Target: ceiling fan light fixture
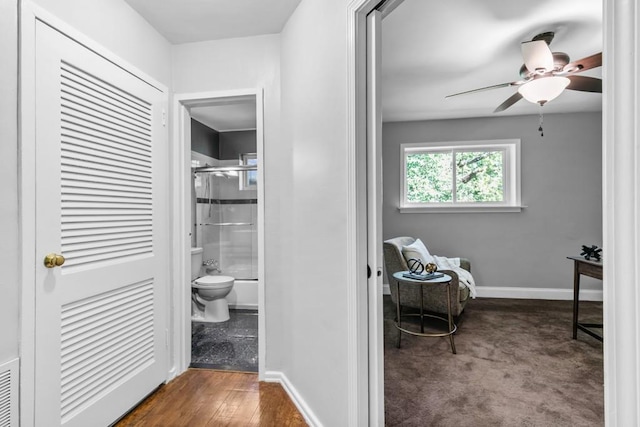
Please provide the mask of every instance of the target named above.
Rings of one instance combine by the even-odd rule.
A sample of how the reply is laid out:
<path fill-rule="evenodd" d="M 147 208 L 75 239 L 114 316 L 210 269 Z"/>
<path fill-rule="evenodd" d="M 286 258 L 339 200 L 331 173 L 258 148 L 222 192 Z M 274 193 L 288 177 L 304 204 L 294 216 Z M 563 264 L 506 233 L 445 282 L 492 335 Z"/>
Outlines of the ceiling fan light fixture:
<path fill-rule="evenodd" d="M 541 39 L 536 41 L 522 42 L 521 47 L 524 61 L 527 68 L 531 73 L 539 74 L 541 69 L 544 72 L 554 70 L 554 60 L 553 55 L 547 43 Z"/>
<path fill-rule="evenodd" d="M 542 105 L 558 97 L 569 84 L 570 80 L 566 77 L 558 76 L 551 76 L 549 77 L 537 78 L 526 83 L 518 88 L 518 92 L 528 101 L 534 103 Z"/>

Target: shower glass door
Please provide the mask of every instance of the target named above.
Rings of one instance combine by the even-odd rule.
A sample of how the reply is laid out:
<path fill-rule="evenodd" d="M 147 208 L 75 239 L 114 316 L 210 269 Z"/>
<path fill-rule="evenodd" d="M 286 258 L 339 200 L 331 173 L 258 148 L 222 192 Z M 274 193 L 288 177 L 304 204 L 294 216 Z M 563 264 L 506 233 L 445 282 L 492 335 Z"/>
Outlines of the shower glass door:
<path fill-rule="evenodd" d="M 238 280 L 254 280 L 258 278 L 257 247 L 257 191 L 255 186 L 247 185 L 247 175 L 252 171 L 224 170 L 228 166 L 238 166 L 238 161 L 215 161 L 216 165 L 197 163 L 195 167 L 213 166 L 222 167 L 220 171 L 195 173 L 195 185 L 197 200 L 196 210 L 197 236 L 197 245 L 204 248 L 203 259 L 211 274 L 219 273 L 231 276 Z"/>

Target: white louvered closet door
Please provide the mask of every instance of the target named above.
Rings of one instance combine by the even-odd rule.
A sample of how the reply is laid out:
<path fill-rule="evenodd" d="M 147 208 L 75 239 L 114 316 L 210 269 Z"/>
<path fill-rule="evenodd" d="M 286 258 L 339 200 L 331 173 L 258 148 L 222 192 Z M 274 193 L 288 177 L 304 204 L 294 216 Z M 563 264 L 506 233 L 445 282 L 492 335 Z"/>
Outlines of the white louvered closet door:
<path fill-rule="evenodd" d="M 36 163 L 36 277 L 35 290 L 36 367 L 36 425 L 41 426 L 106 426 L 121 416 L 162 382 L 167 372 L 166 326 L 168 271 L 166 184 L 167 180 L 166 135 L 162 117 L 166 94 L 44 24 L 36 24 Z M 66 259 L 62 266 L 46 269 L 42 260 L 49 253 L 61 254 Z"/>

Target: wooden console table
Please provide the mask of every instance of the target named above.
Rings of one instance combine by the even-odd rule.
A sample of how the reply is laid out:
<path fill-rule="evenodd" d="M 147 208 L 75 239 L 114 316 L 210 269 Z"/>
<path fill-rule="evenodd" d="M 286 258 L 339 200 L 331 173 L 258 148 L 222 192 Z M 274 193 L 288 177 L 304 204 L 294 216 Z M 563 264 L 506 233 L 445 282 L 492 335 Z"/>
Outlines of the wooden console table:
<path fill-rule="evenodd" d="M 577 339 L 577 333 L 578 329 L 603 342 L 603 337 L 592 330 L 592 328 L 603 329 L 603 323 L 580 323 L 578 320 L 579 304 L 580 274 L 602 280 L 603 276 L 603 264 L 604 263 L 585 259 L 577 256 L 566 257 L 574 261 L 574 288 L 573 311 L 573 339 Z"/>

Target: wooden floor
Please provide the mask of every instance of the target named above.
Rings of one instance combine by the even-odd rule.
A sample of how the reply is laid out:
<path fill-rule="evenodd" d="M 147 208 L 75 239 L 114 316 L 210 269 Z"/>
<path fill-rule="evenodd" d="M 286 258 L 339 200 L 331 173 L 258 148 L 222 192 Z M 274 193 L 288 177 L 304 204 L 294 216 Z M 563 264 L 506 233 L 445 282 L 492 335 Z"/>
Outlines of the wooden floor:
<path fill-rule="evenodd" d="M 148 427 L 155 426 L 170 427 L 187 426 L 191 427 L 214 426 L 306 426 L 305 421 L 280 384 L 259 382 L 257 374 L 251 373 L 194 369 L 189 370 L 169 383 L 161 387 L 119 422 L 115 427 L 142 426 Z"/>

